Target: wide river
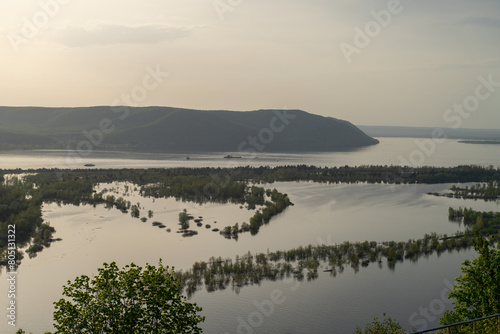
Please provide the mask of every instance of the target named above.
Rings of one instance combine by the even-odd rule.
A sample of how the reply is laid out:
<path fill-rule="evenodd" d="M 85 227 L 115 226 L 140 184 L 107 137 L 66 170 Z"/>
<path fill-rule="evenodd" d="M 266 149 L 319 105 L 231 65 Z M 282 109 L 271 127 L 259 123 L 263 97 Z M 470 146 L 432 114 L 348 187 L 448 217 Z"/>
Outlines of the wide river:
<path fill-rule="evenodd" d="M 0 333 L 14 333 L 19 327 L 37 334 L 52 329 L 53 302 L 61 298 L 62 285 L 78 276 L 95 274 L 103 262 L 115 261 L 121 266 L 133 262 L 140 265 L 157 263 L 160 257 L 165 264 L 187 270 L 195 261 L 206 260 L 211 256 L 233 257 L 247 253 L 288 249 L 307 244 L 332 244 L 344 241 L 405 241 L 432 232 L 450 234 L 464 227 L 447 221 L 448 207 L 468 206 L 478 210 L 499 211 L 499 203 L 434 197 L 425 193 L 445 191 L 451 184 L 427 185 L 317 184 L 304 182 L 266 184 L 288 194 L 295 205 L 276 217 L 255 236 L 243 233 L 238 241 L 225 239 L 204 227 L 196 228 L 200 234 L 191 238 L 183 238 L 176 233 L 178 213 L 185 208 L 193 215 L 203 216 L 204 222 L 219 228 L 248 220 L 253 213 L 236 205 L 182 203 L 171 199 L 157 199 L 141 198 L 133 189 L 124 195 L 124 183 L 100 185 L 134 203 L 140 202 L 142 211 L 152 210 L 155 216 L 145 224 L 115 209 L 108 210 L 103 207 L 44 205 L 43 216 L 57 231 L 55 236 L 64 239 L 41 251 L 36 258 L 24 258 L 17 275 L 18 305 L 17 328 L 9 327 L 6 320 L 0 323 Z M 440 317 L 451 305 L 446 296 L 453 281 L 460 273 L 460 265 L 466 259 L 474 259 L 475 253 L 470 250 L 429 256 L 416 262 L 404 261 L 391 268 L 386 265 L 371 264 L 356 271 L 349 267 L 334 277 L 320 269 L 319 278 L 313 281 L 263 281 L 260 285 L 246 286 L 237 291 L 230 288 L 215 292 L 198 291 L 191 299 L 202 307 L 206 320 L 202 326 L 206 333 L 352 333 L 358 325 L 362 326 L 384 313 L 396 319 L 406 328 L 422 328 L 437 325 Z M 500 145 L 470 145 L 449 141 L 431 146 L 422 146 L 422 139 L 380 138 L 381 144 L 351 152 L 307 154 L 259 154 L 258 158 L 222 159 L 224 154 L 190 154 L 190 161 L 183 155 L 163 155 L 96 152 L 78 162 L 67 158 L 71 153 L 58 151 L 0 152 L 0 169 L 24 168 L 81 168 L 83 163 L 94 163 L 96 168 L 201 167 L 230 167 L 234 165 L 284 165 L 303 164 L 325 166 L 380 164 L 403 164 L 403 159 L 422 160 L 423 165 L 450 166 L 469 164 L 500 167 Z M 282 294 L 281 303 L 262 309 L 277 289 Z M 151 220 L 158 220 L 172 229 L 170 233 L 152 226 Z M 0 282 L 0 295 L 7 295 L 7 281 L 3 278 Z M 6 297 L 0 307 L 7 307 Z"/>
<path fill-rule="evenodd" d="M 96 168 L 127 168 L 210 167 L 261 166 L 298 165 L 302 164 L 331 167 L 335 166 L 384 165 L 411 165 L 415 167 L 422 165 L 432 166 L 481 165 L 487 166 L 491 164 L 498 165 L 500 153 L 500 145 L 482 145 L 462 144 L 455 140 L 445 140 L 439 143 L 434 142 L 430 139 L 396 138 L 379 138 L 379 144 L 345 152 L 285 154 L 281 153 L 258 153 L 254 155 L 235 152 L 224 152 L 208 154 L 191 154 L 187 155 L 96 151 L 88 153 L 84 152 L 55 150 L 17 151 L 0 151 L 0 169 L 59 168 L 82 168 L 86 164 L 94 164 Z M 235 156 L 241 156 L 241 159 L 222 159 L 229 154 Z"/>

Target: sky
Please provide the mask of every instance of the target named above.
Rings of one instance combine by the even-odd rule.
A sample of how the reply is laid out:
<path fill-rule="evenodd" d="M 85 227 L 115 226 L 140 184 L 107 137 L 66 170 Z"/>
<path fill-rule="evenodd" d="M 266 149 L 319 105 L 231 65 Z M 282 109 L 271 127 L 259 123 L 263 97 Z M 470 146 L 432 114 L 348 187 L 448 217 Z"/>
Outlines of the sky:
<path fill-rule="evenodd" d="M 311 113 L 347 120 L 357 125 L 382 125 L 481 128 L 500 128 L 500 0 L 145 0 L 0 0 L 0 105 L 62 107 L 109 105 L 165 106 L 199 109 L 222 109 L 244 111 L 262 109 L 301 109 Z"/>

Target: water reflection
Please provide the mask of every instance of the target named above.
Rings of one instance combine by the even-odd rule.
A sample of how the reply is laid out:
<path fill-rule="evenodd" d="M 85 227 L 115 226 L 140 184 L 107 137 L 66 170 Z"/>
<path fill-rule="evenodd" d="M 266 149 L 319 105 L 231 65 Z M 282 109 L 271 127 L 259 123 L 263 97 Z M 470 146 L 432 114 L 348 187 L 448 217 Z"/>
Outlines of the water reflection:
<path fill-rule="evenodd" d="M 283 153 L 259 153 L 259 158 L 247 157 L 240 159 L 222 159 L 226 155 L 241 155 L 241 152 L 227 152 L 199 154 L 189 154 L 190 159 L 186 162 L 186 154 L 172 154 L 106 151 L 93 151 L 86 159 L 96 166 L 91 168 L 144 168 L 198 167 L 268 166 L 291 165 L 341 166 L 380 165 L 401 165 L 400 156 L 407 157 L 416 147 L 414 138 L 376 138 L 381 142 L 377 145 L 361 148 L 356 151 L 289 154 Z M 464 165 L 499 166 L 500 145 L 483 145 L 479 148 L 474 145 L 467 145 L 459 143 L 455 140 L 446 140 L 438 146 L 433 154 L 426 157 L 425 164 L 429 166 L 456 166 L 460 164 Z M 68 162 L 67 158 L 71 151 L 57 150 L 34 150 L 30 151 L 0 151 L 0 169 L 61 168 L 84 168 L 85 161 L 74 161 Z"/>
<path fill-rule="evenodd" d="M 351 267 L 356 274 L 361 268 L 366 268 L 372 263 L 377 263 L 379 268 L 383 268 L 381 263 L 386 262 L 389 270 L 395 271 L 396 265 L 407 260 L 415 264 L 420 257 L 428 257 L 436 252 L 438 256 L 445 252 L 451 253 L 455 251 L 467 250 L 471 248 L 473 241 L 473 237 L 465 234 L 455 237 L 444 237 L 433 233 L 421 239 L 404 242 L 358 242 L 354 243 L 346 242 L 336 245 L 311 245 L 290 250 L 253 254 L 249 252 L 241 256 L 237 256 L 233 262 L 233 258 L 212 257 L 207 261 L 196 262 L 190 270 L 176 272 L 182 287 L 188 296 L 192 296 L 195 292 L 204 288 L 209 292 L 225 289 L 229 286 L 240 288 L 247 285 L 259 284 L 264 280 L 273 281 L 286 279 L 291 277 L 300 281 L 305 278 L 310 281 L 318 278 L 318 268 L 324 267 L 324 272 L 330 272 L 331 276 L 336 277 L 337 273 L 342 273 L 345 266 Z"/>
<path fill-rule="evenodd" d="M 254 212 L 233 204 L 210 203 L 200 204 L 178 201 L 173 198 L 143 198 L 132 184 L 125 193 L 125 184 L 101 184 L 97 190 L 108 188 L 107 194 L 123 198 L 138 206 L 149 223 L 142 223 L 128 213 L 106 206 L 44 204 L 42 217 L 56 229 L 55 236 L 63 239 L 38 254 L 37 258 L 25 259 L 20 268 L 20 311 L 20 326 L 29 331 L 51 330 L 52 302 L 58 298 L 65 283 L 83 274 L 90 275 L 105 262 L 116 261 L 119 267 L 133 262 L 140 265 L 157 262 L 160 256 L 167 264 L 185 272 L 197 261 L 211 262 L 209 256 L 221 256 L 221 261 L 232 257 L 232 265 L 236 264 L 235 254 L 240 254 L 240 261 L 249 250 L 254 257 L 252 265 L 257 265 L 257 253 L 266 256 L 267 268 L 262 268 L 256 277 L 222 275 L 209 277 L 211 294 L 207 298 L 204 273 L 188 287 L 194 293 L 193 300 L 203 300 L 202 306 L 216 319 L 221 319 L 221 313 L 232 314 L 242 307 L 240 301 L 231 299 L 228 294 L 239 293 L 238 297 L 251 298 L 257 293 L 255 287 L 284 284 L 291 281 L 300 283 L 303 290 L 308 285 L 320 287 L 319 295 L 308 289 L 309 296 L 297 295 L 303 304 L 307 302 L 311 311 L 320 314 L 333 297 L 341 304 L 348 304 L 357 294 L 339 297 L 339 291 L 328 288 L 348 279 L 352 281 L 350 287 L 355 290 L 359 289 L 359 281 L 351 279 L 354 272 L 356 279 L 368 275 L 375 277 L 373 270 L 381 268 L 389 275 L 415 265 L 420 268 L 425 268 L 413 258 L 405 258 L 389 263 L 385 257 L 381 263 L 377 256 L 364 267 L 362 258 L 357 252 L 359 265 L 351 267 L 351 252 L 343 261 L 342 266 L 335 264 L 335 271 L 322 272 L 332 268 L 329 257 L 317 258 L 320 263 L 316 273 L 308 274 L 307 263 L 302 269 L 302 277 L 293 273 L 302 258 L 290 259 L 291 270 L 288 277 L 282 254 L 276 262 L 267 257 L 276 255 L 279 250 L 290 250 L 307 244 L 333 246 L 349 239 L 352 244 L 373 240 L 378 248 L 384 240 L 406 240 L 422 237 L 425 233 L 450 234 L 456 232 L 458 226 L 448 221 L 448 207 L 469 206 L 479 210 L 496 211 L 498 204 L 429 196 L 425 192 L 446 190 L 450 185 L 330 185 L 306 183 L 282 183 L 271 185 L 287 195 L 296 204 L 274 218 L 271 224 L 263 226 L 258 235 L 242 234 L 237 241 L 224 239 L 210 229 L 192 224 L 191 228 L 199 232 L 196 238 L 184 238 L 179 234 L 166 232 L 178 230 L 178 215 L 184 209 L 194 217 L 203 216 L 203 223 L 215 228 L 248 221 Z M 290 310 L 295 318 L 275 318 L 292 323 L 308 321 Z M 217 332 L 218 325 L 208 322 L 206 332 Z M 371 294 L 376 289 L 383 289 L 384 283 L 372 283 Z M 413 280 L 413 289 L 422 290 L 421 282 Z M 161 229 L 152 225 L 156 220 L 167 227 Z M 290 295 L 289 305 L 300 308 Z M 379 301 L 373 300 L 379 311 L 382 296 L 378 296 Z M 332 324 L 325 322 L 322 329 L 332 329 Z M 367 310 L 370 320 L 373 316 L 373 310 Z M 327 299 L 316 306 L 316 299 Z M 264 258 L 260 257 L 258 265 L 263 266 Z M 218 305 L 218 310 L 211 309 L 212 305 Z M 154 217 L 147 217 L 150 209 Z M 266 275 L 271 279 L 257 279 Z M 0 288 L 6 288 L 3 279 Z M 459 259 L 462 253 L 454 252 Z M 358 306 L 366 302 L 360 299 Z M 325 319 L 330 319 L 331 315 L 325 315 Z"/>

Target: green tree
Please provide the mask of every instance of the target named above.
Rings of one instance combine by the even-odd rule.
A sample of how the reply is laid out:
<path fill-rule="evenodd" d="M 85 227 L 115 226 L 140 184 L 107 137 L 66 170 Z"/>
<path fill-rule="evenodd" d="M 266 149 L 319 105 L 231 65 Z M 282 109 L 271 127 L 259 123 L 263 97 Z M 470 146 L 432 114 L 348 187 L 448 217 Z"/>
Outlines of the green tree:
<path fill-rule="evenodd" d="M 475 229 L 473 230 L 479 231 L 483 229 L 484 227 L 484 225 L 483 216 L 481 215 L 477 217 L 476 222 L 473 228 Z"/>
<path fill-rule="evenodd" d="M 139 218 L 140 214 L 140 211 L 138 206 L 136 205 L 132 205 L 131 210 L 131 216 L 135 218 Z"/>
<path fill-rule="evenodd" d="M 378 318 L 374 318 L 374 320 L 366 326 L 364 330 L 357 326 L 356 330 L 353 334 L 406 334 L 407 332 L 399 323 L 389 317 L 384 319 L 383 321 L 379 321 Z M 384 315 L 385 318 L 385 312 Z"/>
<path fill-rule="evenodd" d="M 104 267 L 98 269 L 98 275 L 91 279 L 87 276 L 78 277 L 63 288 L 63 295 L 69 299 L 61 299 L 55 303 L 54 317 L 56 333 L 201 333 L 198 323 L 203 322 L 205 318 L 196 313 L 202 311 L 195 303 L 186 303 L 186 297 L 181 296 L 179 282 L 175 276 L 173 269 L 163 266 L 160 259 L 158 267 L 147 264 L 145 269 L 132 264 L 119 269 L 114 261 L 110 264 L 104 263 Z"/>
<path fill-rule="evenodd" d="M 472 261 L 467 260 L 463 263 L 462 270 L 462 274 L 454 281 L 456 282 L 448 298 L 455 298 L 453 310 L 447 311 L 440 320 L 443 325 L 482 317 L 500 313 L 500 244 L 497 244 L 496 248 L 486 239 L 476 232 L 476 238 L 474 241 L 474 248 L 480 255 Z M 483 328 L 485 333 L 488 333 L 489 326 L 493 326 L 494 321 L 484 321 L 477 324 Z"/>
<path fill-rule="evenodd" d="M 232 228 L 232 234 L 236 236 L 238 235 L 239 231 L 239 225 L 237 222 Z"/>
<path fill-rule="evenodd" d="M 190 218 L 185 208 L 180 214 L 179 212 L 179 224 L 180 224 L 182 229 L 188 229 L 189 227 L 189 220 Z"/>

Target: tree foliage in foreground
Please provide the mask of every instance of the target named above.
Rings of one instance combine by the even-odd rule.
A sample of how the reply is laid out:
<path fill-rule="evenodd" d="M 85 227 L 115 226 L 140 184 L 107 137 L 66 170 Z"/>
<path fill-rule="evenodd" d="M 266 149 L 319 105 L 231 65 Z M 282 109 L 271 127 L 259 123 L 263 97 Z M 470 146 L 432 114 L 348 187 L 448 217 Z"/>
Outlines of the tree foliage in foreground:
<path fill-rule="evenodd" d="M 457 278 L 449 298 L 456 299 L 453 303 L 454 309 L 446 312 L 440 321 L 443 325 L 483 317 L 500 313 L 500 243 L 495 247 L 486 239 L 476 233 L 476 240 L 474 244 L 475 249 L 480 255 L 472 261 L 467 260 L 463 263 L 462 274 Z M 478 333 L 489 333 L 493 330 L 497 330 L 496 325 L 496 319 L 478 322 L 479 329 Z M 464 326 L 463 333 L 468 332 L 467 326 Z"/>
<path fill-rule="evenodd" d="M 408 332 L 397 322 L 389 317 L 382 320 L 384 321 L 379 321 L 378 318 L 374 318 L 374 320 L 366 326 L 364 330 L 357 326 L 356 330 L 353 334 L 404 334 Z"/>
<path fill-rule="evenodd" d="M 202 309 L 194 303 L 186 303 L 186 297 L 181 295 L 178 281 L 173 272 L 168 266 L 163 266 L 160 259 L 158 268 L 147 264 L 145 269 L 132 264 L 119 269 L 114 261 L 110 264 L 104 263 L 104 267 L 98 269 L 98 274 L 92 279 L 85 275 L 77 278 L 63 287 L 63 295 L 68 299 L 61 299 L 55 303 L 54 317 L 56 333 L 189 333 L 201 333 L 198 323 L 203 322 L 205 318 L 197 314 Z"/>

